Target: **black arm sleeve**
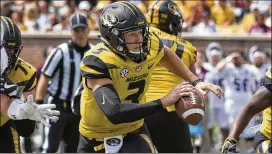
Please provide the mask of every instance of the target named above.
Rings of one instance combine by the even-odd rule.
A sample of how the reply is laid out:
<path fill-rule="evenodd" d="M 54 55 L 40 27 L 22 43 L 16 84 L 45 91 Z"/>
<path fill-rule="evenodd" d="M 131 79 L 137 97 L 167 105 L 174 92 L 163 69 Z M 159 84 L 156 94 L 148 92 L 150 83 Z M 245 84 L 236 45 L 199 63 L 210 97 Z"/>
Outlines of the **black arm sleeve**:
<path fill-rule="evenodd" d="M 98 88 L 94 91 L 94 95 L 97 102 L 99 106 L 110 122 L 114 124 L 126 123 L 136 121 L 141 119 L 148 115 L 149 115 L 159 110 L 159 109 L 163 109 L 162 103 L 161 103 L 160 99 L 150 102 L 144 103 L 146 104 L 126 103 L 121 103 L 119 96 L 112 84 L 108 84 Z"/>

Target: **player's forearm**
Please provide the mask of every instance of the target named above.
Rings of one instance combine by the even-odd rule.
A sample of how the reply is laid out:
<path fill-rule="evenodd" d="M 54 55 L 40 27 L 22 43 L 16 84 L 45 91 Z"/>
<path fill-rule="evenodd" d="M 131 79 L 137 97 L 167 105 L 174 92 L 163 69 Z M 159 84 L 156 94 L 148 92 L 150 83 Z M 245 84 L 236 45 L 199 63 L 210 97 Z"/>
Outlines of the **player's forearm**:
<path fill-rule="evenodd" d="M 224 69 L 227 63 L 229 63 L 231 61 L 231 57 L 229 56 L 219 62 L 216 67 L 216 68 L 218 72 L 222 72 Z"/>
<path fill-rule="evenodd" d="M 261 87 L 252 97 L 249 101 L 245 108 L 243 109 L 241 113 L 236 119 L 233 124 L 233 126 L 230 132 L 230 136 L 236 139 L 240 138 L 239 137 L 239 136 L 248 124 L 252 117 L 258 113 L 259 113 L 270 106 L 271 106 L 272 98 L 269 96 L 271 96 L 271 92 L 267 89 L 265 87 Z"/>
<path fill-rule="evenodd" d="M 169 70 L 182 78 L 186 81 L 192 82 L 198 79 L 189 69 L 172 51 L 167 47 L 165 49 L 165 54 L 160 63 L 164 66 Z"/>
<path fill-rule="evenodd" d="M 100 87 L 95 90 L 94 93 L 95 98 L 100 108 L 103 112 L 109 121 L 114 124 L 126 123 L 136 121 L 141 119 L 148 115 L 149 115 L 159 110 L 159 109 L 163 109 L 163 107 L 160 100 L 158 100 L 150 102 L 143 104 L 137 104 L 137 102 L 125 103 L 121 103 L 121 102 L 117 93 L 112 84 L 108 84 Z"/>
<path fill-rule="evenodd" d="M 47 90 L 49 78 L 48 78 L 42 74 L 41 75 L 41 76 L 36 88 L 36 94 L 35 96 L 36 100 L 43 100 L 45 96 Z"/>

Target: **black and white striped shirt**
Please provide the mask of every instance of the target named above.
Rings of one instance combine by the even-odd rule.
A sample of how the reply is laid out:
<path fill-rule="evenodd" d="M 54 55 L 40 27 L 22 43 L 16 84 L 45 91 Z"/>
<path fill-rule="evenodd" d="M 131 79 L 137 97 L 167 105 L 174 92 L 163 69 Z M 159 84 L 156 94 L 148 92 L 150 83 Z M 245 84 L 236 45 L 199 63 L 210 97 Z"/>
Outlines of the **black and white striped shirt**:
<path fill-rule="evenodd" d="M 52 52 L 50 54 L 46 60 L 41 71 L 44 75 L 50 78 L 51 78 L 49 87 L 48 87 L 47 91 L 55 98 L 66 101 L 71 101 L 71 99 L 81 82 L 80 65 L 81 60 L 83 57 L 82 51 L 78 51 L 73 47 L 71 42 L 67 43 L 64 43 L 60 45 Z M 93 45 L 89 44 L 89 48 Z"/>

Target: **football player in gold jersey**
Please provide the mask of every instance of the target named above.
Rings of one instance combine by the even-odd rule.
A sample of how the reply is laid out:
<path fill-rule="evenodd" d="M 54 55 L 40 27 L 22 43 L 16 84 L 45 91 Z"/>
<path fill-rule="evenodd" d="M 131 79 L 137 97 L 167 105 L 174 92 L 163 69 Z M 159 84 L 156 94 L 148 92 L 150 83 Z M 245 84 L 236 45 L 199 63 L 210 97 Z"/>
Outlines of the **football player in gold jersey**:
<path fill-rule="evenodd" d="M 251 98 L 248 103 L 237 118 L 235 120 L 231 129 L 229 136 L 225 141 L 223 146 L 221 150 L 221 152 L 226 153 L 231 152 L 235 152 L 236 148 L 236 144 L 238 140 L 241 133 L 245 128 L 254 115 L 258 113 L 263 111 L 263 120 L 260 127 L 260 131 L 257 132 L 254 139 L 254 149 L 256 153 L 271 153 L 272 151 L 272 144 L 271 139 L 272 135 L 272 131 L 271 129 L 272 125 L 271 120 L 272 122 L 272 111 L 271 113 L 272 107 L 272 79 L 271 72 L 272 74 L 272 69 L 270 68 L 271 69 L 266 72 L 266 76 L 264 78 L 262 82 L 262 86 Z"/>
<path fill-rule="evenodd" d="M 149 137 L 148 132 L 145 127 L 143 118 L 157 111 L 163 110 L 164 107 L 171 106 L 182 96 L 188 96 L 191 91 L 199 90 L 203 94 L 205 90 L 213 91 L 219 98 L 222 94 L 222 90 L 218 86 L 200 81 L 169 48 L 164 45 L 155 33 L 149 33 L 148 24 L 144 15 L 136 6 L 126 1 L 118 1 L 105 8 L 100 15 L 99 26 L 101 35 L 100 38 L 102 42 L 98 44 L 86 52 L 81 64 L 80 68 L 82 72 L 83 89 L 81 97 L 81 119 L 79 128 L 80 134 L 80 139 L 78 148 L 78 152 L 105 152 L 109 153 L 126 152 L 137 152 L 141 153 L 146 152 L 154 152 L 154 147 Z M 146 102 L 145 94 L 148 89 L 152 73 L 159 63 L 167 67 L 168 69 L 192 83 L 185 82 L 178 85 L 165 96 L 147 103 Z"/>
<path fill-rule="evenodd" d="M 19 135 L 25 137 L 29 137 L 33 132 L 35 128 L 35 121 L 42 121 L 46 125 L 50 125 L 46 122 L 45 118 L 50 118 L 57 119 L 56 115 L 59 111 L 52 111 L 55 105 L 40 105 L 32 104 L 33 100 L 33 97 L 29 96 L 29 102 L 25 103 L 24 99 L 20 97 L 22 97 L 22 92 L 31 92 L 35 88 L 36 84 L 36 76 L 35 78 L 36 69 L 35 68 L 18 57 L 22 48 L 20 29 L 7 17 L 1 16 L 1 82 L 0 90 L 1 96 L 1 103 L 0 132 L 0 153 L 15 152 L 20 152 Z M 22 120 L 24 119 L 31 119 L 29 120 Z M 5 63 L 2 63 L 3 59 Z"/>
<path fill-rule="evenodd" d="M 194 63 L 196 62 L 196 55 L 197 49 L 189 42 L 181 38 L 182 27 L 183 21 L 181 12 L 177 5 L 173 2 L 169 0 L 166 1 L 157 1 L 149 6 L 148 12 L 146 16 L 150 26 L 150 31 L 156 34 L 160 38 L 164 45 L 168 46 L 178 58 L 180 62 L 181 60 L 192 72 L 196 72 L 195 71 Z M 175 107 L 176 106 L 172 105 L 149 116 L 145 117 L 145 122 L 149 131 L 152 140 L 159 153 L 192 153 L 193 151 L 188 124 L 178 117 L 175 111 Z M 153 72 L 149 88 L 146 94 L 146 98 L 147 102 L 158 99 L 164 96 L 175 87 L 175 86 L 184 81 L 184 79 L 170 71 L 162 65 L 158 65 Z"/>

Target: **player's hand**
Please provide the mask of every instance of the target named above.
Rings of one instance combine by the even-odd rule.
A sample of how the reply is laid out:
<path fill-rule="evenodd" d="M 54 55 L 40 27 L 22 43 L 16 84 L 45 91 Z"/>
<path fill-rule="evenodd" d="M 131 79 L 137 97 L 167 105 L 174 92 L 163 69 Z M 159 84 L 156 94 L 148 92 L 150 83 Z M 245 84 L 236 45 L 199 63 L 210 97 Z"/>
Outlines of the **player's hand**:
<path fill-rule="evenodd" d="M 223 95 L 223 91 L 219 86 L 209 83 L 202 82 L 198 82 L 195 86 L 195 87 L 204 97 L 207 93 L 207 91 L 210 91 L 214 93 L 217 97 L 221 98 Z"/>
<path fill-rule="evenodd" d="M 190 92 L 194 92 L 196 91 L 194 87 L 190 84 L 188 83 L 190 82 L 184 82 L 178 85 L 173 89 L 165 96 L 162 99 L 161 97 L 161 101 L 163 106 L 164 107 L 170 106 L 176 103 L 181 97 L 186 96 L 190 96 Z"/>
<path fill-rule="evenodd" d="M 220 152 L 223 153 L 235 153 L 236 151 L 236 147 L 237 141 L 234 139 L 229 137 L 225 140 Z"/>
<path fill-rule="evenodd" d="M 29 94 L 27 102 L 23 109 L 19 111 L 21 112 L 20 114 L 24 119 L 28 119 L 36 121 L 38 121 L 42 122 L 45 126 L 50 127 L 51 125 L 46 121 L 46 117 L 47 118 L 57 121 L 59 119 L 58 116 L 59 114 L 60 116 L 60 112 L 56 110 L 52 110 L 57 106 L 54 104 L 44 104 L 40 105 L 33 103 L 33 96 Z"/>

